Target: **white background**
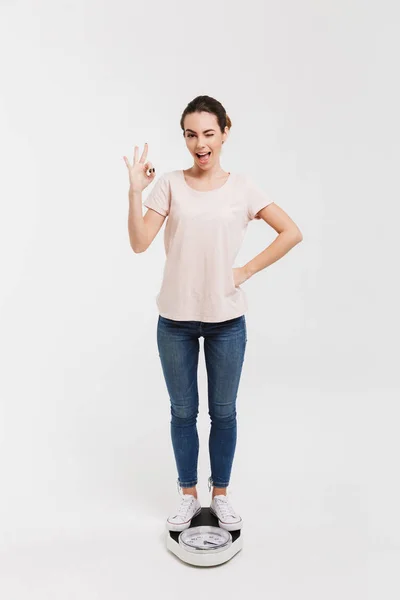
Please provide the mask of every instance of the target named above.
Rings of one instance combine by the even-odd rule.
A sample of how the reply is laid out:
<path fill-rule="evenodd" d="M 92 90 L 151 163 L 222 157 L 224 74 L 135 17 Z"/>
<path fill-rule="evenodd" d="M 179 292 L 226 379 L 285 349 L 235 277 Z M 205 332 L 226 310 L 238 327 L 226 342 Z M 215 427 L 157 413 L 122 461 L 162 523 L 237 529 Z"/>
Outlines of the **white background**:
<path fill-rule="evenodd" d="M 220 2 L 37 2 L 1 2 L 1 177 L 0 250 L 1 254 L 0 592 L 5 599 L 127 599 L 139 594 L 169 598 L 188 592 L 194 599 L 217 593 L 234 599 L 256 592 L 272 599 L 398 598 L 400 540 L 398 458 L 399 395 L 398 238 L 400 101 L 398 71 L 400 10 L 394 1 L 314 0 L 227 4 Z M 157 310 L 155 302 L 164 267 L 163 227 L 147 252 L 137 255 L 130 249 L 127 226 L 129 181 L 123 154 L 132 161 L 134 145 L 149 144 L 149 156 L 158 174 L 193 164 L 178 123 L 188 101 L 203 93 L 221 100 L 233 124 L 220 160 L 223 170 L 247 172 L 292 218 L 303 232 L 303 241 L 279 261 L 242 284 L 248 298 L 248 343 L 237 403 L 238 439 L 230 489 L 232 502 L 244 521 L 244 550 L 222 567 L 197 571 L 166 551 L 164 533 L 165 518 L 177 506 L 176 471 L 170 436 L 170 408 L 156 343 Z M 199 372 L 200 412 L 199 497 L 203 506 L 210 504 L 206 373 L 201 341 Z M 242 266 L 272 242 L 277 233 L 262 221 L 252 221 L 235 266 Z"/>

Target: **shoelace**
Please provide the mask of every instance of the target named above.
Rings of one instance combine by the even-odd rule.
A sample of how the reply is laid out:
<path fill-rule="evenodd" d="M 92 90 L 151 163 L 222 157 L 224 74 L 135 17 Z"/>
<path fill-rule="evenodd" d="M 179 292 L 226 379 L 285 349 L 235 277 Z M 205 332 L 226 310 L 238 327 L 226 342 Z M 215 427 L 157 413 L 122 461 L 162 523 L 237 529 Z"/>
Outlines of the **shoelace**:
<path fill-rule="evenodd" d="M 218 508 L 218 509 L 221 513 L 222 518 L 224 518 L 228 516 L 231 516 L 235 518 L 237 516 L 230 503 L 227 497 L 225 496 L 215 496 L 213 501 L 217 504 Z"/>
<path fill-rule="evenodd" d="M 187 514 L 190 507 L 194 500 L 194 497 L 186 494 L 182 496 L 180 505 L 177 514 L 172 518 L 178 517 L 182 517 L 185 522 L 187 515 Z"/>

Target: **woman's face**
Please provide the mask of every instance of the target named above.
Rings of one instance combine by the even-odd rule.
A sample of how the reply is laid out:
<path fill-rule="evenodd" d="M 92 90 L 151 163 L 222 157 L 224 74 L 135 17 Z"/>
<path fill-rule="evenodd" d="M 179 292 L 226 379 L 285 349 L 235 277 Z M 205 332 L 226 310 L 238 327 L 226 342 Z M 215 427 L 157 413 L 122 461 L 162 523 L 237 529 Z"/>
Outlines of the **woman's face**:
<path fill-rule="evenodd" d="M 222 145 L 226 138 L 229 130 L 227 126 L 224 133 L 222 133 L 218 124 L 217 117 L 213 114 L 204 111 L 187 114 L 184 119 L 184 134 L 187 147 L 194 159 L 196 165 L 203 169 L 208 169 L 213 165 L 218 164 Z M 197 153 L 212 153 L 204 158 L 199 157 Z"/>

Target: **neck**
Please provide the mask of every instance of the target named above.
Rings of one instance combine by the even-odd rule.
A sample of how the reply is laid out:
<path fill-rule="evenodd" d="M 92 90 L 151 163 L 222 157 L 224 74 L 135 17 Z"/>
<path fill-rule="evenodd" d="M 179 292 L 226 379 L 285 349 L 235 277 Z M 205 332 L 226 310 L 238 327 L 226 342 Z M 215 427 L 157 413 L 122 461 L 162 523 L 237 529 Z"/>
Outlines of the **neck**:
<path fill-rule="evenodd" d="M 188 170 L 188 174 L 193 177 L 206 180 L 212 180 L 229 174 L 223 170 L 219 163 L 214 165 L 209 168 L 205 169 L 201 169 L 196 163 Z"/>

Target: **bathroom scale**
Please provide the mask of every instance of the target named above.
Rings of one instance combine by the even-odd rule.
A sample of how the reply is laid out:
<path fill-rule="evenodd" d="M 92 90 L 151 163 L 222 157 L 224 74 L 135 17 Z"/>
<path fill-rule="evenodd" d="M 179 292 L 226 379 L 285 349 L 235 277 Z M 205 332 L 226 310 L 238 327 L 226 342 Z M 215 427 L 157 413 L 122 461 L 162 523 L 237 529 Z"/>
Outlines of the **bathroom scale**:
<path fill-rule="evenodd" d="M 242 549 L 242 538 L 241 529 L 230 531 L 221 528 L 218 524 L 218 518 L 211 513 L 209 507 L 202 507 L 200 513 L 192 519 L 191 524 L 188 528 L 182 531 L 171 531 L 167 529 L 166 534 L 167 549 L 174 553 L 178 558 L 187 563 L 197 566 L 213 566 L 221 564 L 229 560 Z"/>

